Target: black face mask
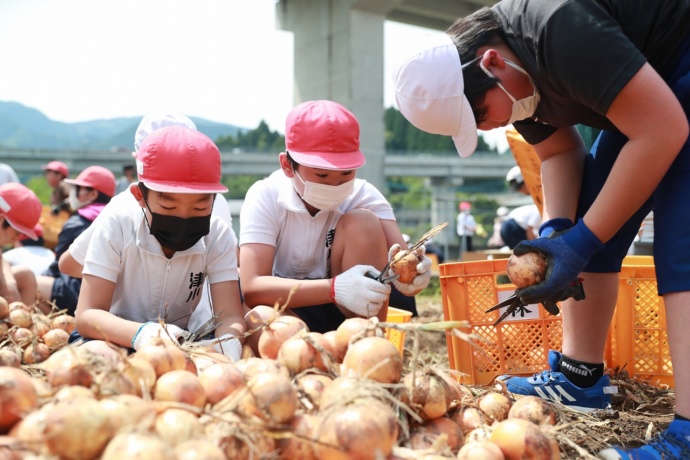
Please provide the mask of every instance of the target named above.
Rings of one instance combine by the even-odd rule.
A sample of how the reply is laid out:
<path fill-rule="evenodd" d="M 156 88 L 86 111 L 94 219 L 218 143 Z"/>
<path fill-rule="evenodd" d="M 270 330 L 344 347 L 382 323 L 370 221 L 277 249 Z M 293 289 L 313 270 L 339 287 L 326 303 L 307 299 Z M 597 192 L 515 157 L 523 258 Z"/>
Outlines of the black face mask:
<path fill-rule="evenodd" d="M 204 236 L 209 234 L 211 215 L 198 217 L 182 218 L 175 216 L 163 215 L 152 212 L 149 207 L 152 218 L 149 226 L 150 232 L 162 246 L 174 251 L 183 251 L 189 249 Z"/>

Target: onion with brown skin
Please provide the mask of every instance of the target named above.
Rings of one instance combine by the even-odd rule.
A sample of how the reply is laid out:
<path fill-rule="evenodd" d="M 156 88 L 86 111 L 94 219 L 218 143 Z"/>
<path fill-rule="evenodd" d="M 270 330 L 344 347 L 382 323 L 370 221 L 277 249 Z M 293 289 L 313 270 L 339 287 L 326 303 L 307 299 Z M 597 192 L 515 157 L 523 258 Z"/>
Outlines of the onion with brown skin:
<path fill-rule="evenodd" d="M 262 329 L 258 344 L 258 349 L 259 353 L 262 358 L 276 359 L 280 348 L 285 341 L 293 337 L 300 331 L 308 331 L 306 323 L 302 320 L 296 317 L 288 315 L 284 315 L 273 320 Z"/>
<path fill-rule="evenodd" d="M 506 460 L 521 460 L 525 459 L 536 460 L 554 460 L 560 457 L 558 450 L 554 451 L 554 444 L 537 425 L 527 420 L 519 419 L 507 419 L 495 425 L 491 434 L 490 440 L 500 448 Z"/>
<path fill-rule="evenodd" d="M 19 355 L 15 350 L 8 348 L 2 348 L 0 351 L 0 366 L 5 366 L 10 367 L 19 368 L 21 364 L 21 359 Z"/>
<path fill-rule="evenodd" d="M 387 405 L 376 399 L 370 398 L 358 400 L 350 404 L 333 408 L 324 414 L 323 422 L 317 427 L 316 436 L 319 442 L 313 445 L 318 460 L 349 460 L 355 458 L 359 460 L 373 460 L 381 458 L 388 458 L 397 440 L 398 428 L 395 412 Z"/>
<path fill-rule="evenodd" d="M 50 355 L 50 349 L 43 343 L 39 342 L 35 342 L 27 346 L 24 351 L 23 356 L 23 361 L 27 364 L 34 364 L 42 362 L 46 360 Z"/>
<path fill-rule="evenodd" d="M 518 255 L 512 254 L 509 259 L 507 265 L 507 274 L 513 284 L 520 289 L 528 287 L 539 283 L 545 279 L 547 264 L 545 257 L 539 253 L 533 252 L 529 252 L 522 255 Z"/>
<path fill-rule="evenodd" d="M 152 365 L 156 373 L 157 378 L 168 372 L 176 370 L 183 370 L 186 366 L 185 354 L 177 345 L 168 340 L 160 338 L 154 338 L 148 344 L 143 346 L 136 352 L 132 356 L 146 360 Z"/>
<path fill-rule="evenodd" d="M 311 408 L 307 407 L 308 411 L 309 409 L 318 410 L 321 403 L 321 398 L 324 391 L 333 381 L 333 379 L 326 375 L 320 374 L 301 374 L 297 379 L 297 386 L 301 395 L 310 402 L 304 404 L 311 404 Z"/>
<path fill-rule="evenodd" d="M 246 383 L 244 375 L 231 364 L 215 364 L 205 369 L 199 373 L 199 380 L 204 389 L 207 398 L 207 402 L 211 404 L 216 404 L 240 388 L 244 387 Z"/>
<path fill-rule="evenodd" d="M 226 456 L 222 449 L 204 439 L 194 439 L 178 444 L 175 450 L 177 456 L 177 460 L 227 460 Z"/>
<path fill-rule="evenodd" d="M 121 372 L 133 382 L 136 395 L 141 396 L 146 395 L 146 396 L 150 395 L 156 381 L 156 373 L 154 367 L 147 361 L 143 359 L 134 357 L 130 357 L 119 366 Z"/>
<path fill-rule="evenodd" d="M 20 328 L 30 328 L 33 323 L 31 313 L 23 309 L 17 308 L 18 309 L 11 310 L 9 314 L 9 323 Z"/>
<path fill-rule="evenodd" d="M 478 398 L 478 406 L 486 416 L 489 423 L 504 421 L 507 417 L 512 404 L 508 397 L 502 393 L 493 392 L 489 392 Z"/>
<path fill-rule="evenodd" d="M 512 406 L 508 414 L 508 418 L 515 418 L 528 420 L 538 425 L 555 425 L 557 420 L 557 411 L 553 404 L 539 397 L 533 396 L 524 396 L 517 400 Z"/>
<path fill-rule="evenodd" d="M 409 284 L 413 282 L 414 278 L 418 275 L 417 266 L 422 260 L 419 251 L 410 251 L 408 254 L 406 250 L 402 250 L 393 256 L 393 260 L 390 265 L 391 271 L 398 275 L 398 281 L 405 284 Z"/>
<path fill-rule="evenodd" d="M 0 432 L 6 432 L 22 417 L 36 408 L 38 404 L 37 394 L 34 386 L 31 382 L 31 378 L 22 370 L 11 367 L 0 367 Z"/>
<path fill-rule="evenodd" d="M 424 420 L 431 420 L 443 416 L 449 410 L 453 395 L 451 389 L 443 378 L 435 374 L 432 370 L 426 372 L 408 373 L 403 379 L 404 388 L 403 386 L 400 396 L 400 400 L 406 404 Z"/>
<path fill-rule="evenodd" d="M 157 380 L 154 389 L 154 399 L 158 401 L 170 401 L 179 402 L 202 408 L 203 408 L 206 402 L 206 395 L 203 387 L 199 380 L 198 376 L 185 370 L 174 370 L 161 375 Z"/>
<path fill-rule="evenodd" d="M 157 415 L 155 406 L 151 401 L 143 399 L 137 396 L 125 394 L 110 397 L 100 400 L 101 407 L 106 411 L 113 427 L 115 433 L 123 429 L 131 429 L 135 428 L 143 429 L 151 427 L 155 420 Z"/>
<path fill-rule="evenodd" d="M 505 458 L 499 447 L 495 444 L 489 441 L 472 441 L 472 442 L 465 444 L 459 451 L 457 455 L 457 460 L 504 460 Z"/>
<path fill-rule="evenodd" d="M 0 296 L 0 320 L 3 320 L 7 318 L 9 314 L 9 304 L 5 298 Z"/>
<path fill-rule="evenodd" d="M 259 373 L 247 381 L 246 389 L 241 390 L 240 396 L 237 405 L 237 412 L 245 417 L 254 416 L 273 424 L 287 424 L 294 415 L 298 405 L 297 393 L 289 378 L 279 374 L 267 373 Z"/>
<path fill-rule="evenodd" d="M 365 337 L 349 346 L 342 365 L 344 374 L 363 377 L 383 383 L 391 384 L 399 382 L 402 374 L 402 359 L 398 350 L 393 344 L 384 338 L 378 337 Z"/>
<path fill-rule="evenodd" d="M 370 320 L 358 317 L 352 317 L 344 320 L 338 327 L 335 332 L 335 349 L 334 358 L 338 363 L 342 363 L 350 343 L 353 337 L 358 338 L 377 336 L 375 329 L 370 329 L 372 324 Z"/>
<path fill-rule="evenodd" d="M 173 408 L 170 408 L 159 414 L 154 423 L 154 430 L 165 443 L 174 447 L 191 440 L 201 440 L 205 438 L 204 428 L 196 415 L 186 410 Z"/>
<path fill-rule="evenodd" d="M 44 342 L 51 350 L 55 350 L 64 346 L 68 343 L 69 337 L 69 333 L 62 329 L 52 329 L 46 332 L 42 337 Z"/>
<path fill-rule="evenodd" d="M 312 342 L 325 351 L 327 346 L 322 334 L 314 332 L 310 332 L 303 335 L 294 336 L 284 342 L 281 346 L 278 354 L 277 361 L 284 365 L 288 369 L 293 376 L 309 369 L 315 369 L 326 372 L 328 368 L 326 363 L 328 358 L 324 356 L 318 348 L 312 345 Z"/>
<path fill-rule="evenodd" d="M 411 430 L 410 439 L 410 444 L 412 448 L 418 450 L 423 449 L 427 449 L 433 446 L 437 446 L 437 441 L 441 436 L 445 436 L 447 448 L 453 453 L 457 453 L 463 443 L 464 436 L 459 426 L 453 421 L 445 417 L 440 417 L 416 426 Z"/>
<path fill-rule="evenodd" d="M 292 436 L 288 436 L 280 440 L 280 449 L 281 459 L 286 460 L 292 460 L 296 459 L 305 460 L 317 460 L 314 450 L 314 443 L 316 442 L 312 437 L 317 428 L 321 422 L 321 417 L 318 415 L 303 413 L 295 416 L 292 420 L 290 424 L 289 430 Z"/>
<path fill-rule="evenodd" d="M 51 325 L 53 329 L 59 328 L 65 330 L 69 334 L 75 330 L 76 326 L 76 319 L 72 316 L 65 314 L 60 315 L 56 316 L 52 319 Z"/>
<path fill-rule="evenodd" d="M 115 436 L 108 444 L 100 460 L 144 459 L 149 460 L 177 460 L 177 456 L 173 447 L 168 445 L 158 437 L 151 433 L 135 432 L 128 433 L 124 432 Z"/>
<path fill-rule="evenodd" d="M 484 413 L 476 407 L 469 406 L 465 406 L 452 411 L 449 415 L 450 418 L 458 424 L 465 435 L 466 435 L 473 430 L 480 427 L 486 423 L 486 419 Z"/>

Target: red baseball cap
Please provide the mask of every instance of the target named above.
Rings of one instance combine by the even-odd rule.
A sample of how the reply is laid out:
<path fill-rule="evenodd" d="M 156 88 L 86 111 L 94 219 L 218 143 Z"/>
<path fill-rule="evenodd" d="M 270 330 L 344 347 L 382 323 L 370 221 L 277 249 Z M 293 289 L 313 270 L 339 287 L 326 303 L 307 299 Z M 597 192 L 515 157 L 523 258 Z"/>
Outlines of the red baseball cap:
<path fill-rule="evenodd" d="M 116 179 L 113 173 L 109 170 L 100 166 L 90 166 L 82 171 L 75 179 L 65 179 L 65 182 L 71 184 L 79 186 L 92 188 L 110 197 L 114 196 L 116 189 Z"/>
<path fill-rule="evenodd" d="M 343 106 L 335 102 L 326 100 L 306 101 L 297 106 L 287 115 L 285 133 L 286 149 L 294 160 L 301 165 L 315 168 L 344 170 L 355 169 L 364 165 L 366 160 L 360 149 L 359 137 L 360 133 L 359 123 L 353 114 Z"/>
<path fill-rule="evenodd" d="M 69 170 L 66 164 L 62 162 L 58 161 L 52 161 L 42 167 L 43 170 L 48 170 L 60 173 L 66 178 L 69 174 Z"/>
<path fill-rule="evenodd" d="M 34 232 L 37 237 L 37 239 L 41 237 L 43 237 L 43 228 L 40 223 L 36 223 L 34 227 Z M 19 242 L 20 241 L 28 240 L 29 238 L 26 234 L 21 234 L 18 238 Z"/>
<path fill-rule="evenodd" d="M 470 210 L 471 208 L 471 203 L 467 201 L 464 201 L 459 204 L 459 210 L 461 211 Z"/>
<path fill-rule="evenodd" d="M 214 142 L 204 134 L 192 129 L 181 126 L 170 126 L 155 130 L 144 139 L 137 153 L 136 159 L 138 179 L 150 189 L 161 192 L 178 193 L 223 193 L 229 190 L 221 184 L 221 162 L 220 153 Z"/>
<path fill-rule="evenodd" d="M 42 210 L 42 206 L 35 193 L 22 184 L 16 183 L 7 183 L 0 185 L 0 214 L 5 216 L 6 219 L 13 228 L 19 232 L 28 236 L 34 240 L 39 239 L 34 229 L 40 218 Z"/>

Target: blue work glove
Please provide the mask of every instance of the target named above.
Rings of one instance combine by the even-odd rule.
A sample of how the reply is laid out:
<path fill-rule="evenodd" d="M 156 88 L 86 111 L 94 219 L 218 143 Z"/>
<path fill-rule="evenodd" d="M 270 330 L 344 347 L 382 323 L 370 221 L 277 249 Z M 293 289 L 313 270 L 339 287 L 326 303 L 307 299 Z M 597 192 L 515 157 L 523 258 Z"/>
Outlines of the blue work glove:
<path fill-rule="evenodd" d="M 604 247 L 603 243 L 594 235 L 581 218 L 572 228 L 559 232 L 554 232 L 547 238 L 542 237 L 529 241 L 523 241 L 514 248 L 514 254 L 522 255 L 528 252 L 538 252 L 545 256 L 547 261 L 546 275 L 544 281 L 532 286 L 517 290 L 516 293 L 524 304 L 543 303 L 561 297 L 562 292 L 571 286 L 585 267 L 593 255 Z"/>
<path fill-rule="evenodd" d="M 561 217 L 551 219 L 541 224 L 538 233 L 539 237 L 549 237 L 552 233 L 566 230 L 574 226 L 573 221 L 567 218 L 559 218 Z"/>

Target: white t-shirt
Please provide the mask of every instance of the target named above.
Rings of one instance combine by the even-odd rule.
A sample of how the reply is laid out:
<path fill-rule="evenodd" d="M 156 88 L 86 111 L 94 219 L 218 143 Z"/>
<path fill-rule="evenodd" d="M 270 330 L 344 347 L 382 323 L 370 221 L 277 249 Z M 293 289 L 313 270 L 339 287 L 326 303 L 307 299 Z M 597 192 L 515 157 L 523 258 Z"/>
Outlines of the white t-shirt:
<path fill-rule="evenodd" d="M 151 235 L 141 207 L 125 194 L 120 194 L 108 205 L 91 226 L 92 231 L 85 258 L 83 273 L 99 277 L 116 283 L 110 313 L 133 321 L 142 322 L 163 320 L 181 327 L 187 327 L 190 315 L 197 307 L 204 291 L 204 282 L 206 278 L 210 284 L 238 279 L 235 238 L 231 228 L 226 222 L 214 215 L 211 219 L 210 232 L 188 250 L 176 252 L 170 260 L 166 258 L 158 241 Z"/>
<path fill-rule="evenodd" d="M 456 220 L 456 231 L 459 236 L 473 236 L 476 230 L 476 223 L 475 219 L 472 214 L 464 211 L 458 214 Z"/>
<path fill-rule="evenodd" d="M 2 257 L 12 265 L 20 265 L 30 268 L 36 276 L 41 276 L 55 259 L 55 253 L 49 249 L 41 246 L 20 246 L 7 251 L 2 254 Z"/>
<path fill-rule="evenodd" d="M 341 216 L 351 210 L 358 209 L 368 209 L 383 220 L 396 220 L 392 208 L 385 198 L 374 186 L 362 179 L 355 179 L 353 193 L 334 211 L 321 211 L 312 217 L 292 186 L 292 181 L 280 170 L 252 185 L 247 193 L 240 214 L 240 245 L 254 243 L 270 245 L 276 248 L 272 275 L 292 279 L 323 279 L 329 277 L 329 256 L 336 225 Z"/>
<path fill-rule="evenodd" d="M 531 227 L 536 236 L 538 232 L 542 219 L 538 207 L 534 204 L 530 204 L 528 205 L 520 206 L 510 211 L 506 218 L 507 219 L 513 219 L 519 226 L 525 230 Z"/>

